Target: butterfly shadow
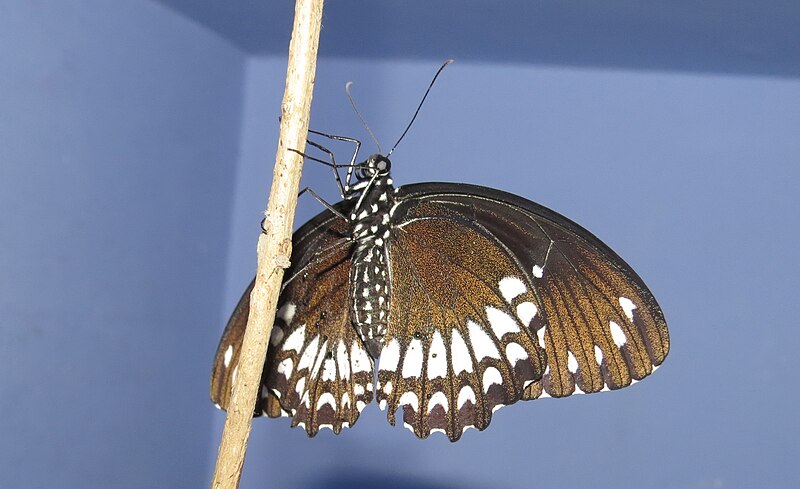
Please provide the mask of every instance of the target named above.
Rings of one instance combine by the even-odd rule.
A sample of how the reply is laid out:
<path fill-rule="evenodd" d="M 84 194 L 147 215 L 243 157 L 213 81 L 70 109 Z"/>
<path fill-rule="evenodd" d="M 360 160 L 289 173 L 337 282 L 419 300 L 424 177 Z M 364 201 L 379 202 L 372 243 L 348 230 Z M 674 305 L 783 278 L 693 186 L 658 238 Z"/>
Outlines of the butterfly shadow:
<path fill-rule="evenodd" d="M 323 487 L 330 489 L 349 489 L 355 487 L 380 487 L 384 489 L 468 489 L 470 488 L 460 483 L 458 485 L 444 484 L 438 482 L 428 481 L 422 478 L 413 477 L 391 473 L 369 472 L 353 473 L 349 471 L 343 471 L 318 476 L 308 479 L 298 487 L 308 488 Z"/>

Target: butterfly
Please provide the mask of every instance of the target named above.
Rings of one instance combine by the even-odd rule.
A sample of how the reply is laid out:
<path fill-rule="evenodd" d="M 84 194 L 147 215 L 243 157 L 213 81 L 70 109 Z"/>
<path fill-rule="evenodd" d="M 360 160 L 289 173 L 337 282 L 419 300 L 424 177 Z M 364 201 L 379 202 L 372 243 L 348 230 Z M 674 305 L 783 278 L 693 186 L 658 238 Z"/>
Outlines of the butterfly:
<path fill-rule="evenodd" d="M 649 376 L 666 358 L 670 343 L 666 320 L 655 298 L 635 271 L 596 236 L 562 215 L 519 196 L 486 187 L 451 183 L 422 183 L 393 187 L 390 158 L 377 153 L 357 164 L 358 142 L 343 185 L 336 174 L 344 200 L 327 208 L 294 233 L 290 268 L 285 273 L 254 416 L 288 417 L 312 437 L 325 427 L 336 433 L 354 425 L 365 406 L 375 399 L 393 426 L 400 407 L 404 425 L 421 439 L 439 431 L 455 442 L 469 429 L 485 430 L 497 409 L 520 401 L 621 389 Z M 251 283 L 236 306 L 221 339 L 212 370 L 211 399 L 218 407 L 227 408 L 249 310 Z"/>

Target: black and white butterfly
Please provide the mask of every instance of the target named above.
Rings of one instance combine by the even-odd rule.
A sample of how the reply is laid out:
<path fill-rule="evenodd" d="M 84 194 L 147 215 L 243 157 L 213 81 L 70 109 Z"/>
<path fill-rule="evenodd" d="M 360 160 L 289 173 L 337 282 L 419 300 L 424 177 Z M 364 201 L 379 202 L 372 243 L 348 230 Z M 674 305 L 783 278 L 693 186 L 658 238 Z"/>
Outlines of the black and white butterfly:
<path fill-rule="evenodd" d="M 468 428 L 486 429 L 496 409 L 523 400 L 620 389 L 646 377 L 663 362 L 669 351 L 669 335 L 662 311 L 643 281 L 614 251 L 585 229 L 560 214 L 518 196 L 485 187 L 450 183 L 422 183 L 393 188 L 388 157 L 377 154 L 357 164 L 358 143 L 342 189 L 344 200 L 319 214 L 294 233 L 291 266 L 286 272 L 254 415 L 286 416 L 312 436 L 325 427 L 337 433 L 355 423 L 364 407 L 375 398 L 394 426 L 397 408 L 402 408 L 403 423 L 421 439 L 438 430 L 456 442 Z M 249 311 L 251 283 L 233 313 L 218 348 L 211 379 L 211 400 L 226 409 Z"/>

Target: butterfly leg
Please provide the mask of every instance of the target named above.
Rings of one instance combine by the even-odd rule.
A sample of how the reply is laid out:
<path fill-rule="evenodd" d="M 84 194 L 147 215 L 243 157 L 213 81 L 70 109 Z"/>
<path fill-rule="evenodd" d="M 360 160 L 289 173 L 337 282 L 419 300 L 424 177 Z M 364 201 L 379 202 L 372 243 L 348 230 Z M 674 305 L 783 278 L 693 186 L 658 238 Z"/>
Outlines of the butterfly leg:
<path fill-rule="evenodd" d="M 298 197 L 307 192 L 313 196 L 317 201 L 325 207 L 331 212 L 342 219 L 349 222 L 349 219 L 344 215 L 333 207 L 331 204 L 326 201 L 314 191 L 309 187 L 305 187 L 299 192 Z"/>
<path fill-rule="evenodd" d="M 348 168 L 346 178 L 346 189 L 350 187 L 352 178 L 353 171 L 356 165 L 356 162 L 362 141 L 356 139 L 343 136 L 334 135 L 312 130 L 308 132 L 314 134 L 324 137 L 328 139 L 353 143 L 355 146 Z"/>

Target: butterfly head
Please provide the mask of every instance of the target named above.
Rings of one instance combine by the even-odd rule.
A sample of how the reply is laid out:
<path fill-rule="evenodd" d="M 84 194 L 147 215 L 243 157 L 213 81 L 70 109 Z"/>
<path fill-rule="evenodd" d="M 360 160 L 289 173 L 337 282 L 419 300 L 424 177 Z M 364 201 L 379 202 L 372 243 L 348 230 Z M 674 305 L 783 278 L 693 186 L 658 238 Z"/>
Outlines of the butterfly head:
<path fill-rule="evenodd" d="M 387 157 L 380 154 L 372 154 L 364 163 L 357 165 L 355 173 L 356 178 L 358 182 L 367 181 L 388 176 L 391 168 L 391 162 Z"/>

